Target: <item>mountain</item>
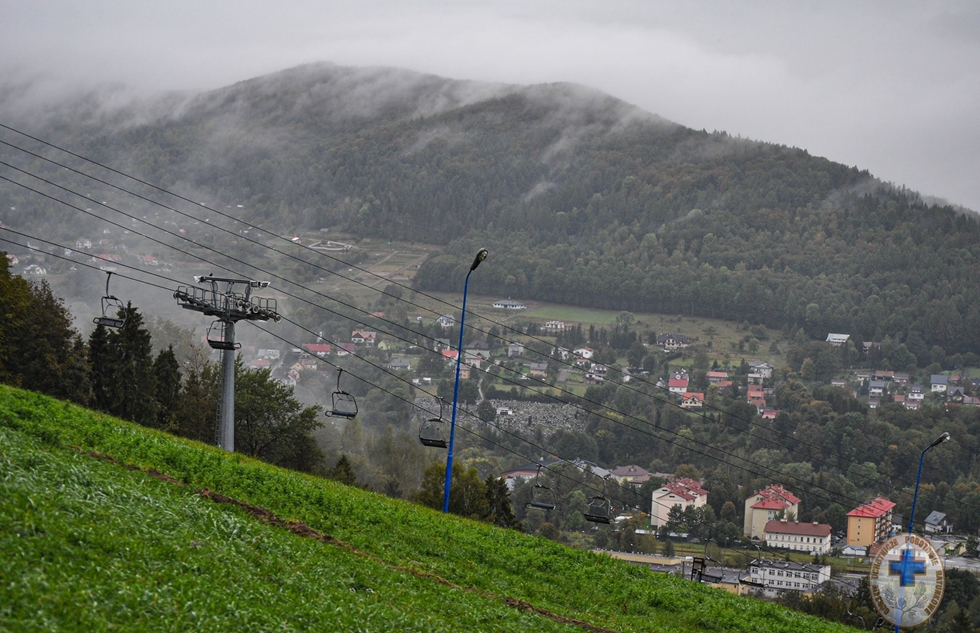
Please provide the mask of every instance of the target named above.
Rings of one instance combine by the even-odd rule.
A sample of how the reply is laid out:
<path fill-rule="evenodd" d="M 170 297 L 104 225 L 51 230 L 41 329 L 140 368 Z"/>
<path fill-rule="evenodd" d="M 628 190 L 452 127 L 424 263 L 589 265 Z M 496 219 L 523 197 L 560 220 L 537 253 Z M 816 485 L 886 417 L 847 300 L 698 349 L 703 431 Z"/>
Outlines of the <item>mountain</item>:
<path fill-rule="evenodd" d="M 7 97 L 0 109 L 40 136 L 216 207 L 233 209 L 246 222 L 289 230 L 339 228 L 361 237 L 420 241 L 444 246 L 420 268 L 415 284 L 422 290 L 455 290 L 477 246 L 487 246 L 492 255 L 472 286 L 475 292 L 622 310 L 688 314 L 759 323 L 822 339 L 829 332 L 851 333 L 853 341 L 887 340 L 911 353 L 901 358 L 922 367 L 938 359 L 980 352 L 980 292 L 975 285 L 980 259 L 980 231 L 974 213 L 925 203 L 918 194 L 881 183 L 865 171 L 809 155 L 805 150 L 688 129 L 593 90 L 569 84 L 514 86 L 458 81 L 387 68 L 357 69 L 317 63 L 203 93 L 131 100 L 98 93 L 28 111 L 22 94 Z M 6 213 L 3 220 L 14 225 L 49 216 L 28 202 L 22 217 Z"/>

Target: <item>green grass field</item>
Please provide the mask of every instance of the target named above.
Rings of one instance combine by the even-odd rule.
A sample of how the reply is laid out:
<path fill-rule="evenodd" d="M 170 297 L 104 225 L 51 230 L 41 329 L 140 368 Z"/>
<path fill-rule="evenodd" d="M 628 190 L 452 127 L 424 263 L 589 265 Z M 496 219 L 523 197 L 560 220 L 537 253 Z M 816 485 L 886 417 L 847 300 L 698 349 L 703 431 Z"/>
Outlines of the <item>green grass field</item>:
<path fill-rule="evenodd" d="M 182 440 L 28 392 L 0 386 L 0 630 L 23 631 L 185 630 L 534 631 L 842 631 L 847 629 L 748 598 L 739 598 L 690 582 L 664 576 L 599 555 L 440 513 L 357 489 L 268 466 L 243 456 Z"/>

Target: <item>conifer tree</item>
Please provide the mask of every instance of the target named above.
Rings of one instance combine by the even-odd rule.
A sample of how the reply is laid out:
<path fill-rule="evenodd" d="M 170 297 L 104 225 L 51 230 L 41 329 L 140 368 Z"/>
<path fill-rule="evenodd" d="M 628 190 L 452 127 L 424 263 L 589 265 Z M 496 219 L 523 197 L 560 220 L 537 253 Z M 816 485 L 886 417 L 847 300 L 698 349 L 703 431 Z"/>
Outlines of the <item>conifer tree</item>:
<path fill-rule="evenodd" d="M 180 368 L 171 344 L 167 349 L 160 352 L 154 362 L 153 367 L 156 386 L 155 397 L 159 407 L 157 419 L 157 424 L 159 428 L 170 430 L 174 428 L 179 403 L 181 388 L 181 381 Z"/>
<path fill-rule="evenodd" d="M 108 332 L 102 326 L 98 326 L 90 338 L 90 347 L 95 346 L 94 352 L 90 355 L 96 388 L 96 403 L 99 408 L 113 415 L 148 426 L 156 426 L 159 405 L 153 395 L 156 391 L 156 379 L 153 369 L 151 338 L 149 332 L 143 325 L 142 315 L 131 304 L 127 304 L 124 327 Z"/>
<path fill-rule="evenodd" d="M 488 521 L 496 526 L 520 531 L 522 527 L 513 510 L 507 485 L 503 478 L 495 478 L 490 474 L 484 483 L 486 490 L 488 509 Z"/>

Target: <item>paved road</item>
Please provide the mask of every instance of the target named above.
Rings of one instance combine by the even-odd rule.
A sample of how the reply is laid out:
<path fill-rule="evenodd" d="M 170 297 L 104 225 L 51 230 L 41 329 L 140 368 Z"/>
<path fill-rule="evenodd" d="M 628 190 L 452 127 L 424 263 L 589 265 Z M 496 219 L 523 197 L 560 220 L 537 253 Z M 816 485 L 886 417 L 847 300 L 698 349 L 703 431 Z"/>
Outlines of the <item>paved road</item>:
<path fill-rule="evenodd" d="M 980 559 L 976 559 L 960 557 L 948 557 L 945 562 L 946 567 L 968 570 L 975 573 L 980 573 Z"/>

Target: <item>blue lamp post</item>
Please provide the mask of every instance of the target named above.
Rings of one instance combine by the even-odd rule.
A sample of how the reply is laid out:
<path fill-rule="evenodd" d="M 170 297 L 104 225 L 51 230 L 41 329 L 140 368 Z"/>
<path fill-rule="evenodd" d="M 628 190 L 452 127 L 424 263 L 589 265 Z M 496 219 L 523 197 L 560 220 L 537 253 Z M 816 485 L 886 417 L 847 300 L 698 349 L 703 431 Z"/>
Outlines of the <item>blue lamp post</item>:
<path fill-rule="evenodd" d="M 909 527 L 908 532 L 913 534 L 913 524 L 921 476 L 924 457 L 925 453 L 930 449 L 949 440 L 950 436 L 948 432 L 944 432 L 941 436 L 923 450 L 920 456 L 916 483 L 913 498 L 909 520 Z"/>
<path fill-rule="evenodd" d="M 941 436 L 924 449 L 920 455 L 920 459 L 909 520 L 908 534 L 913 534 L 914 519 L 921 476 L 925 453 L 930 449 L 939 445 L 949 440 L 950 436 L 948 432 L 944 432 Z M 915 565 L 922 565 L 922 563 L 916 563 L 912 552 L 911 545 L 907 543 L 906 550 L 903 552 L 902 561 L 892 564 L 897 572 L 902 574 L 911 573 L 910 569 Z M 900 606 L 899 616 L 894 629 L 895 633 L 900 633 L 900 626 L 897 622 L 901 621 L 901 609 L 904 608 Z M 905 582 L 902 583 L 901 593 L 904 594 L 904 589 Z M 903 597 L 899 598 L 901 604 Z"/>
<path fill-rule="evenodd" d="M 454 439 L 457 412 L 460 372 L 463 351 L 462 349 L 469 275 L 488 257 L 488 249 L 482 248 L 477 253 L 465 278 L 457 355 L 454 392 L 450 432 L 444 490 L 444 499 L 443 510 L 445 514 L 449 512 Z"/>

